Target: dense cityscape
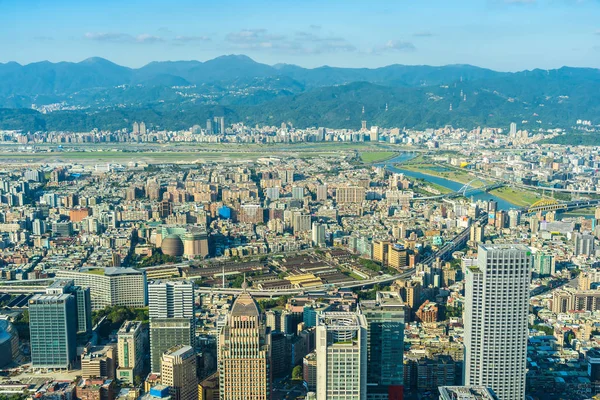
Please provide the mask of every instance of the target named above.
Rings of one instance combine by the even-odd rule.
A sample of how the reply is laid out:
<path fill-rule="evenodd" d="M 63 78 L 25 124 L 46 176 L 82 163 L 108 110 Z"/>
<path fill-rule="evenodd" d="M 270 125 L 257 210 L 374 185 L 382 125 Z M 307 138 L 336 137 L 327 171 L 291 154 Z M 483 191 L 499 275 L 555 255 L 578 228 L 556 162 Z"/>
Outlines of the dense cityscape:
<path fill-rule="evenodd" d="M 0 400 L 600 400 L 600 1 L 591 0 L 268 1 L 115 0 L 0 1 Z"/>
<path fill-rule="evenodd" d="M 600 302 L 597 241 L 600 215 L 598 148 L 538 144 L 560 130 L 532 134 L 515 123 L 506 128 L 404 130 L 378 128 L 365 121 L 356 130 L 230 125 L 218 116 L 185 131 L 157 132 L 140 121 L 120 132 L 1 132 L 4 163 L 1 170 L 2 294 L 2 395 L 51 399 L 339 399 L 445 399 L 590 398 L 600 390 Z"/>

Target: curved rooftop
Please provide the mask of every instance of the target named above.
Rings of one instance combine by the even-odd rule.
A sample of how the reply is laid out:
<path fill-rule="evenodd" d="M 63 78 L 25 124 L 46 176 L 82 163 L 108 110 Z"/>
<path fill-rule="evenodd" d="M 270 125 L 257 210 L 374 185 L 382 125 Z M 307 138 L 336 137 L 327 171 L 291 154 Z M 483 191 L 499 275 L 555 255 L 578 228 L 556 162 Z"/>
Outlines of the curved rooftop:
<path fill-rule="evenodd" d="M 233 316 L 260 316 L 260 313 L 258 305 L 251 295 L 246 292 L 244 292 L 237 297 L 232 306 L 230 314 Z"/>

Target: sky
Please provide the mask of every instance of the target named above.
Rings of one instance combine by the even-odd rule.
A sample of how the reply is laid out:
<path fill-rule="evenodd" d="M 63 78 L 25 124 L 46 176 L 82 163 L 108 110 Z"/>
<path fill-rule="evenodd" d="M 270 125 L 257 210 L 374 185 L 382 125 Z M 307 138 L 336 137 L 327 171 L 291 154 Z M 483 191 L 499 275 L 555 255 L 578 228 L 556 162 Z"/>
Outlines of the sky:
<path fill-rule="evenodd" d="M 244 54 L 266 64 L 287 63 L 308 67 L 327 65 L 345 67 L 377 67 L 392 64 L 425 64 L 429 65 L 470 64 L 502 71 L 514 71 L 537 68 L 551 69 L 566 66 L 600 68 L 600 0 L 293 0 L 162 0 L 0 0 L 0 62 L 16 61 L 22 64 L 46 60 L 78 62 L 90 57 L 102 57 L 119 64 L 138 68 L 152 61 L 177 60 L 206 60 L 225 54 Z"/>

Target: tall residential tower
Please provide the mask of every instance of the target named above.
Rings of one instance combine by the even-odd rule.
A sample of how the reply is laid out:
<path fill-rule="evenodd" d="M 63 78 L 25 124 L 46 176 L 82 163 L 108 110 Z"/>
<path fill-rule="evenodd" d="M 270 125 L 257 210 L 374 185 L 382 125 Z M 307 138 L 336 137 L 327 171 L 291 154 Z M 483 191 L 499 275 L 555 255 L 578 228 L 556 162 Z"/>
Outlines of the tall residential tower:
<path fill-rule="evenodd" d="M 525 398 L 527 343 L 528 337 L 528 324 L 529 288 L 531 273 L 531 253 L 528 247 L 521 245 L 479 245 L 477 266 L 466 268 L 465 331 L 464 343 L 466 352 L 464 363 L 464 379 L 466 385 L 482 386 L 492 388 L 501 400 L 521 400 Z"/>

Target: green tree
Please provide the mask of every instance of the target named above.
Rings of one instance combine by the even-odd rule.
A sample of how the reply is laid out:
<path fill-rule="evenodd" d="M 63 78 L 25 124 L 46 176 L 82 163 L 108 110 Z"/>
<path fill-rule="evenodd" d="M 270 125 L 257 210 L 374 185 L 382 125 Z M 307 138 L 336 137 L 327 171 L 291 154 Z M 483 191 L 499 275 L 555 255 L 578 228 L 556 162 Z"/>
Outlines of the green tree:
<path fill-rule="evenodd" d="M 303 379 L 303 373 L 302 366 L 300 365 L 298 365 L 294 367 L 292 371 L 292 380 L 298 381 Z"/>

